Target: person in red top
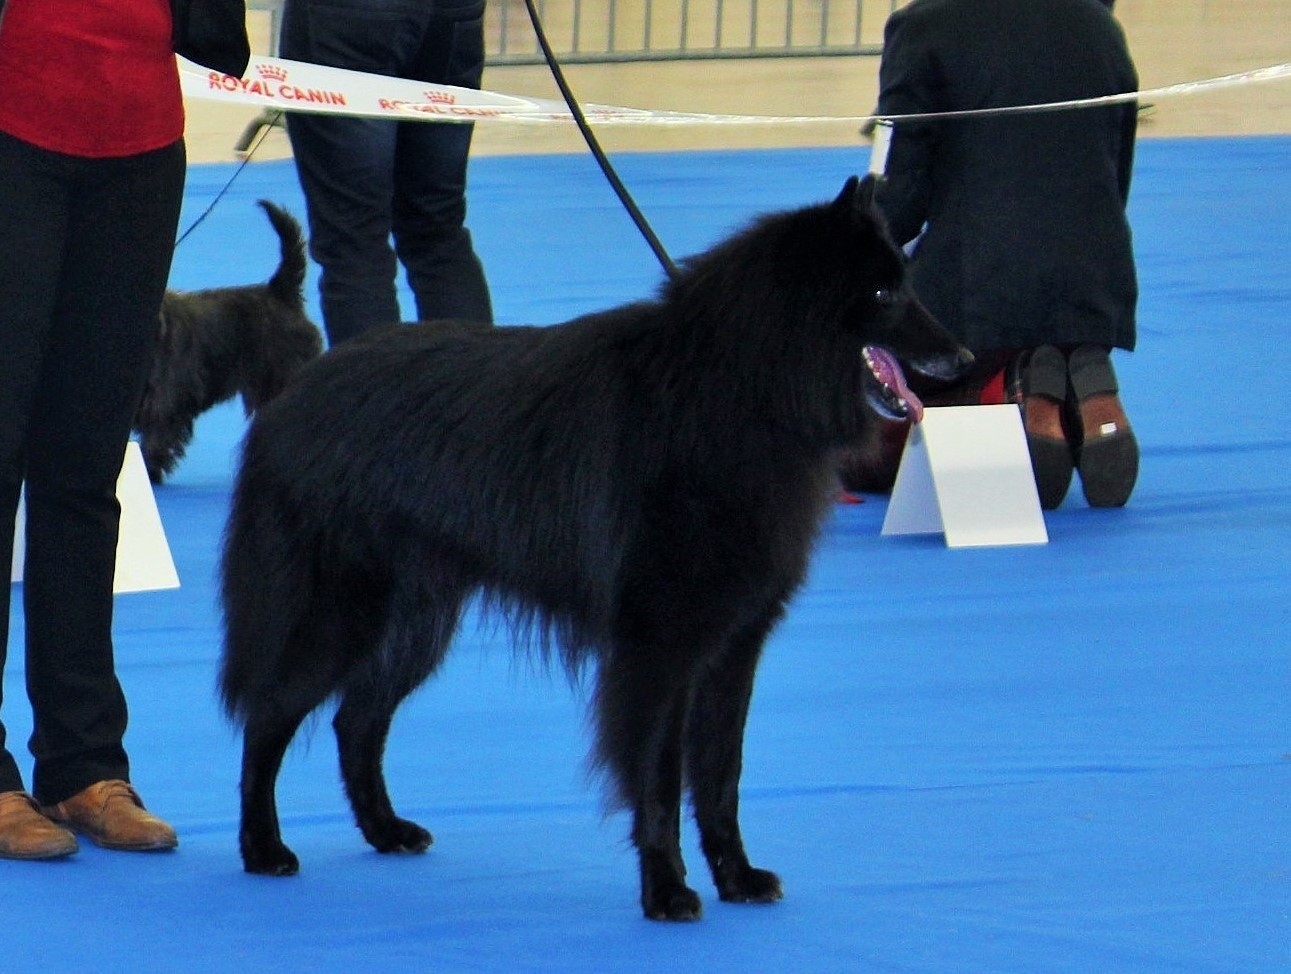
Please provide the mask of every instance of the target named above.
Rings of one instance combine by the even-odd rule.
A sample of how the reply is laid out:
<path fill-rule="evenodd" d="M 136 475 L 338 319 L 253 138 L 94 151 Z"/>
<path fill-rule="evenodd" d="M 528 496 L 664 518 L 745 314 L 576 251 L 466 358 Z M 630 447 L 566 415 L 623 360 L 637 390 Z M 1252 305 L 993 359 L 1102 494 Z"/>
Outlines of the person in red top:
<path fill-rule="evenodd" d="M 78 849 L 74 831 L 109 849 L 168 849 L 178 845 L 174 828 L 147 812 L 131 784 L 123 738 L 128 716 L 125 698 L 115 672 L 111 628 L 119 506 L 114 493 L 137 402 L 142 392 L 171 261 L 185 178 L 184 115 L 175 52 L 223 72 L 241 75 L 249 58 L 243 0 L 0 0 L 0 395 L 0 564 L 10 565 L 20 487 L 26 482 L 26 547 L 23 594 L 26 629 L 26 683 L 33 714 L 33 786 L 28 794 L 0 724 L 0 858 L 57 859 Z M 9 585 L 0 608 L 0 666 L 8 643 Z"/>

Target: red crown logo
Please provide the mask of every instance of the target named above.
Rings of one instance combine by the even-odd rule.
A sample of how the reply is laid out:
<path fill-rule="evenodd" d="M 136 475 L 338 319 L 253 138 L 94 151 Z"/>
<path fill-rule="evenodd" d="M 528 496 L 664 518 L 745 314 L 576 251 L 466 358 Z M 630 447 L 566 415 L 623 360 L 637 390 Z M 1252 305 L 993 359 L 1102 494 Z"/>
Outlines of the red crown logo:
<path fill-rule="evenodd" d="M 274 81 L 285 81 L 287 77 L 287 70 L 281 66 L 266 64 L 261 64 L 257 66 L 257 72 L 263 79 Z"/>
<path fill-rule="evenodd" d="M 456 98 L 452 93 L 439 90 L 427 90 L 424 93 L 429 102 L 436 104 L 455 104 Z"/>

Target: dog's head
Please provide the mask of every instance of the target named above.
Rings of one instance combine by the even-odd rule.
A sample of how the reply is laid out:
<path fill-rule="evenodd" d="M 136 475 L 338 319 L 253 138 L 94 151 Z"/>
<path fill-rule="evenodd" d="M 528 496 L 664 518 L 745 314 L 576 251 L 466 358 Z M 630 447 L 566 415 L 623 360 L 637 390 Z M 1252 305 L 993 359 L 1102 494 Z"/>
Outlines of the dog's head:
<path fill-rule="evenodd" d="M 844 445 L 878 419 L 918 419 L 922 407 L 906 376 L 950 382 L 964 372 L 973 358 L 919 303 L 906 280 L 905 257 L 894 243 L 874 202 L 874 180 L 851 178 L 833 201 L 762 216 L 712 249 L 689 259 L 663 292 L 680 331 L 674 340 L 695 345 L 693 359 L 701 354 L 743 411 L 805 442 L 828 448 Z"/>
<path fill-rule="evenodd" d="M 850 177 L 831 206 L 834 218 L 850 225 L 861 240 L 863 256 L 853 273 L 860 279 L 852 294 L 856 306 L 848 317 L 863 338 L 864 400 L 883 419 L 920 421 L 923 406 L 910 384 L 926 387 L 948 384 L 962 377 L 974 361 L 972 354 L 938 323 L 917 298 L 907 280 L 904 256 L 892 241 L 874 201 L 875 177 Z"/>

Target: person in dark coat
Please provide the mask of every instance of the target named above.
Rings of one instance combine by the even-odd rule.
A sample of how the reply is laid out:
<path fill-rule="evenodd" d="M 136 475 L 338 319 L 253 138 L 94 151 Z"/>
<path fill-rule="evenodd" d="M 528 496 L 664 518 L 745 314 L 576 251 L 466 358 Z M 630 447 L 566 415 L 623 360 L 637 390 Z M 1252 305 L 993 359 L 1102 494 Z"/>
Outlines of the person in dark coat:
<path fill-rule="evenodd" d="M 1108 351 L 1134 349 L 1137 287 L 1130 228 L 1126 216 L 1136 136 L 1137 105 L 1127 102 L 1109 106 L 955 119 L 895 121 L 879 200 L 895 239 L 910 250 L 913 287 L 931 312 L 979 357 L 979 366 L 972 390 L 958 390 L 941 401 L 990 401 L 992 387 L 1022 402 L 1042 506 L 1057 507 L 1076 467 L 1088 500 L 1094 506 L 1121 506 L 1127 501 L 1137 474 L 1138 448 L 1119 400 Z M 879 117 L 952 112 L 1069 101 L 1136 91 L 1139 80 L 1123 32 L 1103 0 L 916 0 L 890 15 L 880 69 Z"/>

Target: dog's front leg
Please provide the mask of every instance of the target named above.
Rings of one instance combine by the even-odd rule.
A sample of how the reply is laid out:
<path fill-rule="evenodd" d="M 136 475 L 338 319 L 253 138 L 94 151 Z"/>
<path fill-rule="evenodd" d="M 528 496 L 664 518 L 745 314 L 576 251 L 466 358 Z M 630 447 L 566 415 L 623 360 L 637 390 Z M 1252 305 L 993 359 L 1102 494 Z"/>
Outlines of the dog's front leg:
<path fill-rule="evenodd" d="M 680 786 L 677 787 L 677 801 L 647 801 L 644 807 L 636 811 L 633 837 L 639 854 L 642 908 L 646 918 L 658 920 L 697 920 L 703 912 L 699 895 L 685 884 L 686 869 L 680 851 Z"/>
<path fill-rule="evenodd" d="M 775 873 L 753 867 L 746 856 L 739 821 L 739 796 L 744 730 L 762 644 L 780 612 L 774 608 L 761 620 L 738 635 L 702 677 L 691 709 L 687 740 L 688 777 L 694 811 L 701 837 L 701 844 L 721 900 L 728 902 L 763 903 L 778 901 L 782 896 L 781 880 Z"/>
<path fill-rule="evenodd" d="M 632 838 L 639 855 L 642 909 L 647 918 L 662 920 L 696 920 L 703 912 L 699 895 L 685 884 L 686 871 L 680 848 L 683 742 L 690 692 L 686 668 L 674 665 L 677 658 L 639 649 L 617 651 L 599 672 L 598 704 L 601 757 L 613 773 L 620 793 L 633 814 Z"/>
<path fill-rule="evenodd" d="M 688 693 L 678 692 L 659 709 L 657 722 L 643 742 L 647 751 L 642 755 L 645 760 L 634 810 L 633 838 L 640 858 L 642 908 L 647 918 L 661 920 L 695 920 L 701 916 L 702 908 L 699 895 L 685 884 L 686 870 L 680 848 L 680 813 L 682 793 L 682 757 Z"/>

